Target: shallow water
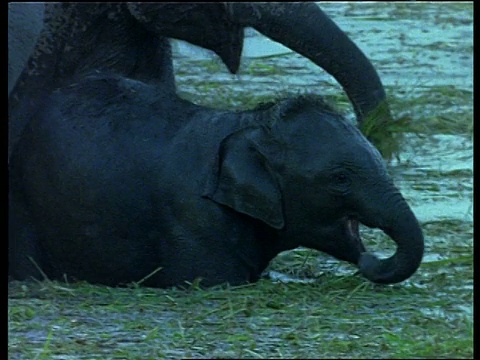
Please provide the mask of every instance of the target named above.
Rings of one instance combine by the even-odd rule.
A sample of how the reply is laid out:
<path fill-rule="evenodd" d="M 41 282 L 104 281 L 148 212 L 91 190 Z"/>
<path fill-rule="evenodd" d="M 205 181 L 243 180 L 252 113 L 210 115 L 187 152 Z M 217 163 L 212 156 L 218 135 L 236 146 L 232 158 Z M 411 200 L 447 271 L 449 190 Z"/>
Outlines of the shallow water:
<path fill-rule="evenodd" d="M 416 139 L 412 135 L 400 155 L 406 164 L 395 162 L 392 166 L 392 171 L 395 175 L 396 183 L 411 205 L 420 222 L 424 222 L 449 219 L 469 222 L 473 221 L 473 145 L 470 137 L 455 135 L 432 135 L 422 139 Z"/>
<path fill-rule="evenodd" d="M 400 10 L 399 5 L 386 3 L 379 6 L 368 2 L 356 4 L 319 2 L 319 6 L 349 35 L 374 64 L 385 86 L 405 87 L 414 91 L 421 91 L 425 87 L 431 87 L 437 85 L 450 85 L 473 92 L 473 48 L 472 3 L 408 3 Z M 288 60 L 287 68 L 301 70 L 296 73 L 290 73 L 284 81 L 302 84 L 306 69 L 312 76 L 309 85 L 315 85 L 319 80 L 330 82 L 333 86 L 338 86 L 331 75 L 321 72 L 316 65 L 282 45 L 272 41 L 249 27 L 246 32 L 242 63 L 238 77 L 246 77 L 241 71 L 254 59 L 274 57 L 279 67 L 278 56 Z M 198 59 L 217 59 L 208 51 L 180 41 L 174 41 L 177 58 L 192 56 Z"/>

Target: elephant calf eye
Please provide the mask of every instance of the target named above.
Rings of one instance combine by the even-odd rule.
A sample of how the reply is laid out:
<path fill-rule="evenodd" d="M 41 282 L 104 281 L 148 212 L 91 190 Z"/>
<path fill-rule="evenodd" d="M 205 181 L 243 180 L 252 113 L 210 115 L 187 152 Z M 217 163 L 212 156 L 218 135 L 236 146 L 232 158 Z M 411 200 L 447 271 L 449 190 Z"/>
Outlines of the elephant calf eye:
<path fill-rule="evenodd" d="M 335 182 L 337 182 L 339 184 L 345 184 L 345 185 L 349 183 L 349 177 L 344 173 L 340 173 L 335 175 Z"/>
<path fill-rule="evenodd" d="M 343 172 L 339 172 L 334 174 L 333 175 L 331 179 L 332 179 L 331 190 L 335 193 L 344 195 L 348 193 L 350 189 L 351 181 L 349 174 Z"/>

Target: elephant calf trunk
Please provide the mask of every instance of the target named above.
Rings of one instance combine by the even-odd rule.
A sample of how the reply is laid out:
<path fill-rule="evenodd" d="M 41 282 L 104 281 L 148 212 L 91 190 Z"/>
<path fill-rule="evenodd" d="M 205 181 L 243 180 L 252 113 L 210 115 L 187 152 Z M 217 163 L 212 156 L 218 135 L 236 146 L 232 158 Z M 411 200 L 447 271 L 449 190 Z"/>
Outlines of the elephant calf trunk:
<path fill-rule="evenodd" d="M 371 253 L 363 253 L 360 257 L 358 264 L 359 269 L 364 277 L 373 282 L 381 284 L 391 284 L 400 282 L 405 280 L 415 273 L 419 266 L 422 260 L 424 251 L 424 239 L 422 231 L 412 211 L 408 209 L 407 214 L 401 219 L 396 221 L 393 227 L 383 229 L 385 233 L 391 237 L 397 243 L 398 247 L 396 253 L 388 259 L 379 259 Z"/>

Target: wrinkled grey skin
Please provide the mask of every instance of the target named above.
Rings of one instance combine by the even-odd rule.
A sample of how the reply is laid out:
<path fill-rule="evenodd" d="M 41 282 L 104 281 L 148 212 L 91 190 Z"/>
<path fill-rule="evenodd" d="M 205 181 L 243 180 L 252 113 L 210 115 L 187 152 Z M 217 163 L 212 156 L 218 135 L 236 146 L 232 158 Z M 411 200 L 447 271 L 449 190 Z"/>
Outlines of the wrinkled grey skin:
<path fill-rule="evenodd" d="M 364 276 L 374 282 L 387 284 L 403 281 L 415 272 L 421 261 L 424 247 L 422 231 L 412 211 L 388 175 L 380 154 L 360 132 L 320 99 L 312 96 L 284 100 L 242 112 L 219 111 L 198 106 L 181 99 L 166 86 L 153 85 L 122 77 L 98 74 L 79 79 L 52 93 L 27 127 L 13 154 L 10 165 L 9 274 L 14 278 L 42 277 L 26 257 L 31 256 L 49 278 L 79 280 L 116 286 L 139 280 L 161 268 L 143 284 L 155 287 L 180 285 L 200 277 L 205 287 L 226 282 L 234 285 L 256 281 L 268 264 L 279 252 L 301 246 L 316 249 L 357 265 Z M 380 260 L 365 251 L 357 229 L 359 223 L 382 230 L 397 243 L 397 251 L 389 258 Z"/>
<path fill-rule="evenodd" d="M 44 3 L 8 3 L 8 93 L 10 94 L 18 78 L 25 67 L 26 63 L 33 51 L 43 26 L 44 8 Z"/>
<path fill-rule="evenodd" d="M 36 48 L 9 99 L 9 154 L 30 116 L 36 112 L 46 96 L 54 89 L 71 80 L 72 76 L 89 73 L 93 70 L 108 70 L 118 74 L 149 83 L 169 84 L 171 91 L 175 91 L 170 45 L 166 38 L 178 38 L 211 50 L 220 56 L 230 71 L 234 73 L 238 70 L 243 43 L 243 31 L 245 27 L 252 27 L 268 37 L 281 43 L 308 58 L 334 76 L 343 87 L 351 100 L 359 122 L 385 101 L 385 92 L 377 73 L 370 62 L 358 48 L 315 3 L 96 3 L 47 3 L 45 10 L 45 24 Z M 389 120 L 390 114 L 387 106 L 383 117 Z"/>

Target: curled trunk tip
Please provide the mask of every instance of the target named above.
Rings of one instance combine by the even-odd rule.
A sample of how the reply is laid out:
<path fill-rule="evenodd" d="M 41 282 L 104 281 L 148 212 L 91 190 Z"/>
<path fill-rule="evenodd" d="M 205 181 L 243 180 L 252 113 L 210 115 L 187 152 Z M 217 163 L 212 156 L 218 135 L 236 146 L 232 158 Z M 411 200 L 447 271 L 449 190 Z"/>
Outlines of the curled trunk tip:
<path fill-rule="evenodd" d="M 361 274 L 370 281 L 380 284 L 392 284 L 401 282 L 407 279 L 414 274 L 420 265 L 423 257 L 423 246 L 422 249 L 415 253 L 410 253 L 409 257 L 399 255 L 398 253 L 387 259 L 380 259 L 370 253 L 362 253 L 358 262 L 358 266 Z"/>
<path fill-rule="evenodd" d="M 370 225 L 377 226 L 397 244 L 396 252 L 391 257 L 383 259 L 379 259 L 374 255 L 366 252 L 361 254 L 358 263 L 359 271 L 370 281 L 381 284 L 390 284 L 402 282 L 414 274 L 420 266 L 423 257 L 424 249 L 424 238 L 422 230 L 417 219 L 398 189 L 391 182 L 383 194 L 387 194 L 376 199 L 377 204 L 383 201 L 383 212 L 378 214 Z M 370 199 L 374 204 L 374 200 Z"/>

